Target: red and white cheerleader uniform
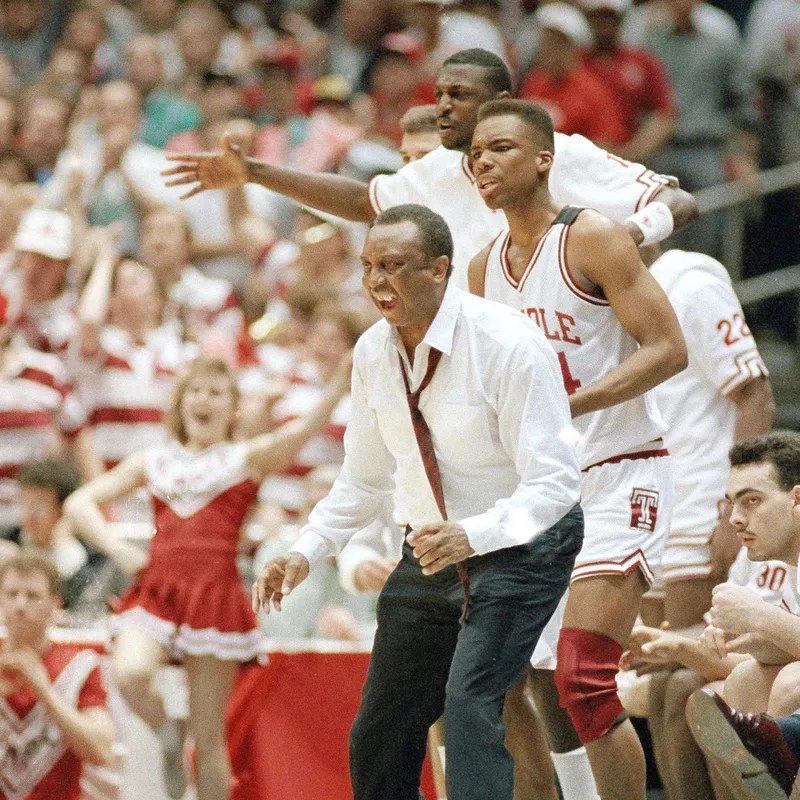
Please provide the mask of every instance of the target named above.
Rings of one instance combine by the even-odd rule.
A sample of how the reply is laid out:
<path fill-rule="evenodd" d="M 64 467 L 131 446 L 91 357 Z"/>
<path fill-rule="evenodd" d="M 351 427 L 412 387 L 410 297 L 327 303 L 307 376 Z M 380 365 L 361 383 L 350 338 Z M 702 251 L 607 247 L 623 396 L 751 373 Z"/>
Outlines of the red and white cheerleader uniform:
<path fill-rule="evenodd" d="M 128 628 L 144 630 L 168 649 L 177 661 L 187 655 L 211 655 L 223 660 L 250 661 L 263 653 L 264 643 L 236 565 L 237 546 L 242 523 L 258 490 L 258 484 L 248 477 L 245 444 L 223 442 L 199 452 L 190 452 L 174 440 L 150 451 L 146 460 L 147 485 L 154 506 L 155 532 L 151 547 L 150 559 L 122 600 L 120 610 L 112 619 L 112 630 L 116 633 Z"/>
<path fill-rule="evenodd" d="M 82 762 L 67 746 L 62 731 L 55 724 L 45 706 L 30 689 L 24 688 L 0 699 L 0 800 L 78 800 L 82 796 L 80 787 Z M 54 642 L 41 657 L 56 694 L 75 708 L 82 710 L 92 707 L 106 707 L 106 693 L 103 687 L 97 652 L 78 645 Z"/>

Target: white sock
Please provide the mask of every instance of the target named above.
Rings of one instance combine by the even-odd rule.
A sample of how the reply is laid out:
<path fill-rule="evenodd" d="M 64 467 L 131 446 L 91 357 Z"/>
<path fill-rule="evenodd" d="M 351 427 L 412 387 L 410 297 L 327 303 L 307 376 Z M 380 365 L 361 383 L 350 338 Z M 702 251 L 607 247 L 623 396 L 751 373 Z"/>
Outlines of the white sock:
<path fill-rule="evenodd" d="M 581 747 L 575 750 L 565 753 L 550 753 L 557 774 L 564 800 L 600 800 L 585 747 Z"/>

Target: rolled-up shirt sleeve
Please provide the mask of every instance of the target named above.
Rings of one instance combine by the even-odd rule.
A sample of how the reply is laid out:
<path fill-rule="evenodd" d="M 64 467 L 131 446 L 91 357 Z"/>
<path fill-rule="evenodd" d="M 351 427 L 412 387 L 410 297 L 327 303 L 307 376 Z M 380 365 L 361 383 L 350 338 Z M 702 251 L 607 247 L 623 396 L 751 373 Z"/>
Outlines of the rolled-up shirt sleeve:
<path fill-rule="evenodd" d="M 528 340 L 522 341 L 511 351 L 508 361 L 498 373 L 497 411 L 501 444 L 515 464 L 521 481 L 510 497 L 501 499 L 485 512 L 460 520 L 477 555 L 527 543 L 560 520 L 580 500 L 580 471 L 569 407 L 556 355 L 547 343 L 533 336 Z"/>
<path fill-rule="evenodd" d="M 352 411 L 344 436 L 345 459 L 339 474 L 328 496 L 317 504 L 309 516 L 309 522 L 301 531 L 301 536 L 290 549 L 306 556 L 312 569 L 326 556 L 338 554 L 354 535 L 382 517 L 386 504 L 391 502 L 394 486 L 395 462 L 382 437 L 375 412 L 369 407 L 364 379 L 365 366 L 359 357 L 363 349 L 357 345 L 355 353 L 352 386 Z"/>

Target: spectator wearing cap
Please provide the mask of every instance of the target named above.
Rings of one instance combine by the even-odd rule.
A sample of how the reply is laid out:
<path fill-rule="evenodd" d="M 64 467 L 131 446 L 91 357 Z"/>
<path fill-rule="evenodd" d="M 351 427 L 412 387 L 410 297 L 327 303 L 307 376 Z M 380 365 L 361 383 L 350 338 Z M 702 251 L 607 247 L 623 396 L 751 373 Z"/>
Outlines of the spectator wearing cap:
<path fill-rule="evenodd" d="M 372 121 L 370 133 L 399 147 L 403 133 L 400 121 L 405 112 L 411 107 L 435 102 L 432 81 L 425 78 L 421 68 L 424 52 L 420 41 L 407 33 L 390 33 L 383 38 L 362 79 L 362 85 L 372 103 Z"/>
<path fill-rule="evenodd" d="M 76 329 L 75 298 L 68 286 L 68 269 L 73 250 L 72 225 L 68 216 L 61 212 L 43 208 L 31 208 L 22 217 L 13 241 L 14 259 L 12 267 L 3 275 L 1 289 L 9 301 L 8 318 L 13 328 L 23 336 L 31 347 L 46 353 L 63 353 Z"/>
<path fill-rule="evenodd" d="M 758 143 L 755 134 L 759 119 L 753 104 L 752 85 L 748 78 L 741 37 L 735 38 L 704 23 L 703 16 L 696 13 L 704 4 L 694 0 L 669 0 L 661 16 L 651 18 L 639 44 L 653 52 L 664 66 L 673 86 L 680 110 L 671 139 L 664 148 L 653 154 L 647 163 L 655 172 L 676 176 L 685 190 L 693 192 L 708 186 L 718 185 L 731 178 L 754 178 L 757 171 Z M 712 212 L 704 215 L 685 231 L 680 231 L 669 239 L 670 246 L 690 251 L 699 251 L 720 259 L 725 222 L 722 212 Z"/>
<path fill-rule="evenodd" d="M 678 110 L 670 82 L 662 66 L 653 54 L 643 49 L 626 45 L 620 41 L 620 31 L 625 14 L 630 6 L 630 0 L 583 0 L 582 5 L 593 35 L 593 47 L 584 53 L 584 65 L 611 90 L 620 108 L 625 133 L 622 142 L 615 147 L 615 153 L 635 162 L 646 162 L 652 153 L 666 144 L 672 133 Z"/>
<path fill-rule="evenodd" d="M 142 122 L 139 131 L 140 140 L 154 147 L 163 148 L 169 139 L 177 133 L 198 129 L 202 122 L 202 113 L 195 103 L 164 87 L 164 73 L 161 53 L 156 36 L 141 34 L 132 39 L 125 49 L 124 76 L 142 93 Z"/>
<path fill-rule="evenodd" d="M 536 102 L 545 107 L 552 118 L 555 130 L 568 135 L 581 134 L 608 150 L 624 140 L 625 132 L 620 108 L 610 88 L 583 64 L 583 54 L 592 42 L 591 31 L 583 15 L 574 7 L 562 2 L 553 2 L 540 7 L 534 16 L 540 27 L 539 45 L 535 64 L 524 78 L 519 97 Z"/>

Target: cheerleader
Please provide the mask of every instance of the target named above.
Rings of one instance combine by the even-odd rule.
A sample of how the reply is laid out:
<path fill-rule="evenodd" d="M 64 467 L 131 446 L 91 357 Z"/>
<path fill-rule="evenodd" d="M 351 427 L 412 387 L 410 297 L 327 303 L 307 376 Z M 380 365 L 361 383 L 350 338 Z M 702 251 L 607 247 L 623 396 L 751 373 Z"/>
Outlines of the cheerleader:
<path fill-rule="evenodd" d="M 256 658 L 264 648 L 254 614 L 237 570 L 236 560 L 239 531 L 264 477 L 287 467 L 305 444 L 319 431 L 348 388 L 352 356 L 346 355 L 319 402 L 303 418 L 294 420 L 263 436 L 240 442 L 232 441 L 239 398 L 235 379 L 224 360 L 202 356 L 192 361 L 178 381 L 168 419 L 171 441 L 127 458 L 113 469 L 82 487 L 67 500 L 65 511 L 89 543 L 108 555 L 136 579 L 112 620 L 115 677 L 119 690 L 133 711 L 158 733 L 164 752 L 166 784 L 170 797 L 181 797 L 186 787 L 181 763 L 183 732 L 181 724 L 166 717 L 162 698 L 152 683 L 159 666 L 174 660 L 184 664 L 189 682 L 189 726 L 197 751 L 197 800 L 222 800 L 229 797 L 231 776 L 224 731 L 225 709 L 239 664 Z M 140 487 L 146 487 L 152 498 L 156 527 L 149 554 L 116 537 L 105 522 L 101 507 Z"/>

